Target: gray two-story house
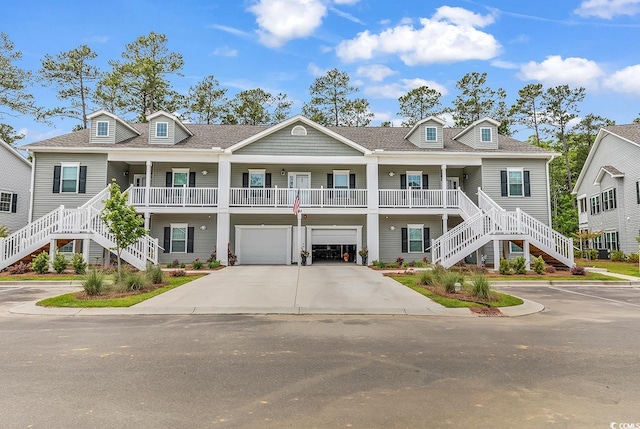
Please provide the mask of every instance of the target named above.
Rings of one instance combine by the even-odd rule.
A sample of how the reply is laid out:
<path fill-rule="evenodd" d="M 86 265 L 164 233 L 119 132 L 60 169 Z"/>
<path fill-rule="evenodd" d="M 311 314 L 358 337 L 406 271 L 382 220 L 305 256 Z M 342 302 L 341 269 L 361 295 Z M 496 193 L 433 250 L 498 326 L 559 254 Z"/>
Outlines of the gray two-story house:
<path fill-rule="evenodd" d="M 28 145 L 35 162 L 32 222 L 56 224 L 54 232 L 26 240 L 27 246 L 11 240 L 13 253 L 56 239 L 74 240 L 73 251 L 103 260 L 110 239 L 98 217 L 109 184 L 114 178 L 129 194 L 129 201 L 144 218 L 150 234 L 124 258 L 142 268 L 146 262 L 206 260 L 212 252 L 226 265 L 229 252 L 237 254 L 237 264 L 289 264 L 298 262 L 302 250 L 309 252 L 308 264 L 337 261 L 361 262 L 360 250 L 368 250 L 367 261 L 428 260 L 449 266 L 461 260 L 498 266 L 499 257 L 539 254 L 562 264 L 573 265 L 572 243 L 550 229 L 548 162 L 555 154 L 498 134 L 498 122 L 487 117 L 465 128 L 447 128 L 440 118 L 428 117 L 411 128 L 361 127 L 325 127 L 299 115 L 272 126 L 184 124 L 167 112 L 155 112 L 146 123 L 128 123 L 110 112 L 99 111 L 89 115 L 91 128 Z M 294 206 L 300 208 L 300 223 L 294 213 Z M 5 265 L 18 256 L 5 257 Z M 51 241 L 48 247 L 53 251 L 57 245 Z"/>
<path fill-rule="evenodd" d="M 0 157 L 2 168 L 2 172 L 0 175 L 0 226 L 3 226 L 11 232 L 16 231 L 24 226 L 28 223 L 29 215 L 29 206 L 31 198 L 30 189 L 32 167 L 31 163 L 14 148 L 0 139 Z"/>
<path fill-rule="evenodd" d="M 638 243 L 635 237 L 640 236 L 640 124 L 603 127 L 599 132 L 576 182 L 573 192 L 577 197 L 578 206 L 579 226 L 581 231 L 601 232 L 601 236 L 589 243 L 592 249 L 620 250 L 627 253 L 638 252 Z"/>

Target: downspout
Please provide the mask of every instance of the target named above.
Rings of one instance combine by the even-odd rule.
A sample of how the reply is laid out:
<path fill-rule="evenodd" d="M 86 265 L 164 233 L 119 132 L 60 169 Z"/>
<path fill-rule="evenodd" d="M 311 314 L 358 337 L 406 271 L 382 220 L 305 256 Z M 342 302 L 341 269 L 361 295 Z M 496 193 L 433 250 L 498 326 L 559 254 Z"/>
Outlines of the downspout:
<path fill-rule="evenodd" d="M 550 185 L 549 166 L 550 162 L 552 162 L 555 157 L 552 155 L 550 159 L 546 162 L 545 166 L 546 180 L 547 203 L 548 213 L 548 225 L 549 227 L 553 228 L 552 222 L 551 209 Z"/>
<path fill-rule="evenodd" d="M 31 165 L 31 173 L 30 196 L 28 221 L 30 224 L 33 220 L 33 216 L 34 194 L 35 174 L 36 162 L 36 158 L 35 153 L 28 152 L 32 158 Z"/>

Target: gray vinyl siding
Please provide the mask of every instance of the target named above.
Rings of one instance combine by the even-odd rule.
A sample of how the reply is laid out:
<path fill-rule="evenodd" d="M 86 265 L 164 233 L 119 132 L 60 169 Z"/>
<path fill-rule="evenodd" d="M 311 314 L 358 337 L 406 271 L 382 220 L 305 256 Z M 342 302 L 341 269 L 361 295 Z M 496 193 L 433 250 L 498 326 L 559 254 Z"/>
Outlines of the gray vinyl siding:
<path fill-rule="evenodd" d="M 514 210 L 519 207 L 520 209 L 544 223 L 549 225 L 549 204 L 547 192 L 546 160 L 542 159 L 483 159 L 482 164 L 482 190 L 494 200 L 498 205 L 507 210 Z M 508 169 L 506 168 L 520 168 L 530 171 L 530 181 L 531 197 L 501 197 L 501 180 L 500 171 Z"/>
<path fill-rule="evenodd" d="M 190 227 L 194 227 L 194 253 L 165 253 L 161 250 L 159 254 L 159 263 L 166 264 L 176 259 L 181 262 L 189 264 L 198 258 L 203 262 L 207 260 L 216 247 L 217 232 L 217 218 L 215 214 L 155 214 L 151 217 L 150 234 L 151 236 L 158 239 L 160 246 L 163 246 L 164 236 L 164 228 L 168 227 L 172 224 L 182 223 L 186 224 Z M 201 226 L 207 226 L 205 230 L 200 229 Z"/>
<path fill-rule="evenodd" d="M 107 182 L 110 184 L 114 178 L 122 191 L 125 191 L 129 186 L 129 176 L 125 176 L 125 172 L 129 171 L 128 163 L 120 162 L 109 162 L 107 169 Z"/>
<path fill-rule="evenodd" d="M 176 124 L 174 127 L 175 143 L 178 143 L 190 136 L 189 135 L 183 128 Z"/>
<path fill-rule="evenodd" d="M 427 121 L 419 126 L 417 132 L 415 132 L 409 136 L 408 140 L 412 143 L 418 147 L 423 148 L 432 148 L 434 149 L 443 148 L 443 129 L 442 125 L 435 121 Z M 437 140 L 433 142 L 426 140 L 426 127 L 435 127 Z"/>
<path fill-rule="evenodd" d="M 108 144 L 112 144 L 116 142 L 116 121 L 111 117 L 107 115 L 100 115 L 91 119 L 90 143 L 95 143 L 100 144 L 104 143 Z M 100 137 L 96 136 L 97 130 L 97 123 L 105 121 L 109 123 L 108 132 L 108 136 L 104 137 Z"/>
<path fill-rule="evenodd" d="M 478 203 L 477 189 L 482 185 L 482 167 L 465 167 L 463 173 L 469 177 L 467 179 L 461 178 L 462 187 L 467 196 L 476 204 Z"/>
<path fill-rule="evenodd" d="M 307 136 L 292 136 L 291 131 L 294 126 L 302 124 L 296 123 L 287 127 L 239 149 L 235 151 L 235 154 L 244 155 L 271 155 L 294 156 L 362 156 L 363 153 L 343 143 L 332 138 L 309 126 L 304 126 L 307 131 Z"/>
<path fill-rule="evenodd" d="M 267 173 L 271 173 L 272 187 L 284 188 L 288 188 L 288 173 L 297 172 L 304 173 L 308 172 L 311 173 L 311 189 L 327 188 L 327 174 L 331 174 L 335 170 L 349 170 L 349 172 L 356 175 L 356 189 L 366 189 L 366 165 L 331 165 L 325 164 L 303 165 L 276 165 L 238 164 L 232 164 L 231 187 L 237 188 L 242 187 L 242 177 L 244 172 L 248 172 L 249 169 L 265 169 Z M 285 172 L 284 176 L 280 175 L 283 168 Z"/>
<path fill-rule="evenodd" d="M 107 176 L 107 154 L 82 154 L 36 153 L 33 216 L 34 220 L 62 205 L 71 208 L 79 207 L 106 187 L 108 183 Z M 54 166 L 59 165 L 64 162 L 79 162 L 80 166 L 87 166 L 86 194 L 73 193 L 53 193 L 53 180 Z"/>
<path fill-rule="evenodd" d="M 475 148 L 480 149 L 498 149 L 498 132 L 497 127 L 492 124 L 488 122 L 483 122 L 474 126 L 473 135 L 474 133 L 476 143 Z M 492 138 L 490 142 L 481 142 L 481 128 L 491 128 L 491 136 Z"/>
<path fill-rule="evenodd" d="M 429 166 L 419 165 L 411 166 L 403 165 L 399 166 L 387 165 L 381 165 L 379 168 L 379 173 L 378 184 L 379 189 L 401 189 L 400 178 L 401 174 L 406 174 L 407 171 L 422 171 L 422 174 L 428 174 L 428 189 L 441 189 L 441 168 L 438 166 Z M 394 177 L 389 175 L 390 171 L 394 173 Z"/>
<path fill-rule="evenodd" d="M 459 142 L 468 146 L 472 148 L 475 148 L 475 142 L 476 137 L 474 131 L 475 130 L 470 130 L 456 139 Z"/>
<path fill-rule="evenodd" d="M 160 115 L 149 122 L 149 144 L 175 144 L 175 124 L 173 120 L 165 116 Z M 167 123 L 167 137 L 156 137 L 156 123 L 163 122 Z"/>
<path fill-rule="evenodd" d="M 0 176 L 0 191 L 6 192 L 17 195 L 17 202 L 16 213 L 6 212 L 0 212 L 0 225 L 5 225 L 12 233 L 24 226 L 28 223 L 28 217 L 30 197 L 31 167 L 16 157 L 17 155 L 11 150 L 0 144 L 0 158 L 2 161 L 2 173 Z"/>
<path fill-rule="evenodd" d="M 589 165 L 585 165 L 586 170 L 580 186 L 577 190 L 577 195 L 586 194 L 588 227 L 594 230 L 611 231 L 618 231 L 621 250 L 627 253 L 638 252 L 638 243 L 634 238 L 640 235 L 640 206 L 637 202 L 636 195 L 636 183 L 640 178 L 640 147 L 607 133 L 601 141 Z M 601 212 L 595 215 L 590 214 L 590 197 L 610 188 L 616 187 L 617 209 Z M 612 178 L 609 174 L 605 173 L 599 186 L 593 184 L 602 166 L 612 166 L 624 173 L 624 178 Z"/>
<path fill-rule="evenodd" d="M 414 261 L 420 261 L 426 256 L 430 262 L 432 258 L 431 252 L 425 253 L 402 253 L 402 228 L 406 228 L 408 224 L 421 224 L 430 229 L 430 239 L 434 239 L 442 235 L 442 218 L 438 216 L 402 215 L 396 216 L 380 216 L 379 221 L 379 244 L 380 260 L 384 262 L 394 262 L 400 255 L 404 258 L 405 262 Z M 393 231 L 389 228 L 395 227 Z"/>
<path fill-rule="evenodd" d="M 218 187 L 218 165 L 211 163 L 153 163 L 152 168 L 152 177 L 151 186 L 156 187 L 164 187 L 166 184 L 166 172 L 170 172 L 175 168 L 188 168 L 190 172 L 193 171 L 196 173 L 196 187 Z M 136 169 L 136 174 L 143 174 L 147 171 L 145 166 L 140 166 L 141 170 Z M 207 171 L 207 175 L 203 175 L 201 171 Z M 133 179 L 130 172 L 130 180 L 134 180 Z"/>
<path fill-rule="evenodd" d="M 139 135 L 135 133 L 130 129 L 123 124 L 121 123 L 116 123 L 115 126 L 115 142 L 118 143 L 126 140 L 133 137 Z"/>

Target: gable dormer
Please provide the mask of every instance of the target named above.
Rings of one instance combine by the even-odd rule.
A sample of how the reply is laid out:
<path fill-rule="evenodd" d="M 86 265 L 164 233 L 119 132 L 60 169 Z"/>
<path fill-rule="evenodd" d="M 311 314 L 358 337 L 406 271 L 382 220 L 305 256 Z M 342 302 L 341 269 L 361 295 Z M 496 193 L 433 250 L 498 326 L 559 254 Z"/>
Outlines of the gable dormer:
<path fill-rule="evenodd" d="M 473 123 L 459 133 L 453 139 L 475 149 L 498 149 L 498 127 L 500 123 L 490 118 L 486 117 L 479 120 Z"/>
<path fill-rule="evenodd" d="M 104 110 L 100 110 L 86 116 L 90 123 L 90 143 L 98 143 L 115 144 L 136 136 L 141 134 L 119 117 L 111 113 Z"/>
<path fill-rule="evenodd" d="M 443 148 L 443 128 L 445 124 L 445 121 L 434 116 L 430 116 L 416 123 L 414 126 L 405 137 L 405 138 L 418 147 L 423 148 L 428 148 L 439 149 Z"/>
<path fill-rule="evenodd" d="M 188 137 L 193 135 L 179 119 L 173 115 L 163 111 L 158 111 L 147 117 L 149 124 L 149 144 L 168 144 L 172 145 L 180 142 Z"/>

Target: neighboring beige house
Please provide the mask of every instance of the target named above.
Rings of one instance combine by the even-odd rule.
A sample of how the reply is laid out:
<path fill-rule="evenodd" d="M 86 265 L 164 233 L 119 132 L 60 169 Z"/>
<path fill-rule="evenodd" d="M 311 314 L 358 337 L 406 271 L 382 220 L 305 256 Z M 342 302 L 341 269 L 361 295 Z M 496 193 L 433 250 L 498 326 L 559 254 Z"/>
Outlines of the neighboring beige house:
<path fill-rule="evenodd" d="M 13 232 L 23 227 L 28 223 L 30 196 L 30 188 L 32 168 L 31 162 L 24 157 L 13 147 L 1 140 L 0 141 L 0 165 L 2 165 L 2 170 L 0 173 L 0 226 L 4 226 Z"/>
<path fill-rule="evenodd" d="M 627 254 L 638 251 L 638 243 L 634 237 L 640 236 L 640 124 L 630 124 L 604 127 L 599 132 L 574 187 L 573 194 L 577 195 L 580 230 L 602 231 L 602 235 L 590 243 L 590 247 L 596 249 L 621 250 Z"/>
<path fill-rule="evenodd" d="M 103 258 L 110 241 L 98 216 L 108 185 L 114 177 L 143 218 L 151 233 L 124 257 L 131 263 L 143 268 L 147 261 L 164 263 L 208 258 L 214 248 L 221 263 L 227 263 L 227 249 L 237 254 L 239 264 L 296 264 L 302 249 L 310 253 L 308 264 L 344 260 L 361 263 L 359 250 L 368 249 L 368 261 L 420 260 L 424 258 L 449 266 L 461 260 L 497 265 L 501 256 L 544 254 L 547 260 L 573 266 L 572 242 L 550 229 L 548 162 L 555 154 L 499 134 L 497 122 L 487 117 L 465 128 L 447 128 L 439 117 L 426 118 L 411 128 L 359 127 L 324 127 L 300 115 L 271 126 L 184 124 L 167 112 L 155 112 L 146 124 L 130 124 L 109 112 L 99 111 L 89 115 L 91 128 L 27 145 L 35 163 L 32 221 L 56 225 L 48 234 L 12 240 L 11 256 L 5 256 L 5 265 L 39 245 L 56 246 L 53 240 L 74 239 L 68 250 L 84 253 L 87 259 Z M 300 234 L 293 208 L 297 198 L 302 209 Z"/>

